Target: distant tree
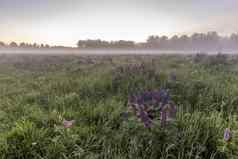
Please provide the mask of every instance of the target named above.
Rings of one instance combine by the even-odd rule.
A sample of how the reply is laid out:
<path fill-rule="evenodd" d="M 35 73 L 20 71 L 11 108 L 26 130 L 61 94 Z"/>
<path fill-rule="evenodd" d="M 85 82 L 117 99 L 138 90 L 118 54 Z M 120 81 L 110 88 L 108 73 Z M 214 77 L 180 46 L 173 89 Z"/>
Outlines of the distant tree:
<path fill-rule="evenodd" d="M 20 43 L 19 47 L 24 48 L 26 48 L 27 44 L 26 46 L 26 43 L 22 42 L 23 43 Z"/>
<path fill-rule="evenodd" d="M 174 50 L 179 49 L 180 49 L 179 38 L 177 35 L 174 35 L 169 41 L 169 45 L 170 49 L 174 49 L 172 50 L 176 49 Z"/>
<path fill-rule="evenodd" d="M 113 41 L 111 42 L 111 46 L 115 48 L 134 48 L 135 47 L 135 43 L 132 41 L 120 40 L 118 41 Z"/>
<path fill-rule="evenodd" d="M 78 48 L 134 48 L 135 46 L 135 42 L 133 41 L 120 40 L 118 41 L 110 41 L 112 42 L 104 41 L 99 39 L 95 40 L 87 39 L 89 40 L 79 40 L 77 44 Z"/>
<path fill-rule="evenodd" d="M 136 43 L 133 41 L 128 41 L 124 40 L 114 41 L 109 42 L 98 39 L 94 40 L 89 39 L 87 40 L 79 40 L 77 44 L 78 48 L 149 48 L 165 50 L 170 50 L 168 49 L 175 50 L 191 50 L 199 52 L 213 51 L 220 52 L 223 50 L 238 50 L 238 33 L 234 33 L 229 36 L 230 37 L 219 36 L 217 32 L 213 31 L 205 33 L 195 33 L 190 36 L 186 35 L 182 35 L 182 36 L 175 35 L 170 38 L 166 36 L 164 36 L 152 35 L 147 38 L 146 42 L 142 43 Z"/>
<path fill-rule="evenodd" d="M 33 48 L 39 48 L 39 45 L 36 43 L 34 43 L 33 46 Z"/>
<path fill-rule="evenodd" d="M 160 38 L 161 37 L 152 35 L 148 37 L 147 40 L 147 47 L 152 48 L 159 48 L 159 42 Z"/>
<path fill-rule="evenodd" d="M 205 40 L 206 44 L 205 45 L 207 50 L 214 50 L 219 51 L 220 45 L 219 47 L 220 38 L 218 34 L 216 33 L 218 32 L 208 32 L 206 36 L 206 42 Z"/>
<path fill-rule="evenodd" d="M 77 47 L 80 48 L 86 48 L 86 41 L 82 40 L 79 40 L 77 43 Z"/>
<path fill-rule="evenodd" d="M 29 43 L 25 43 L 25 47 L 27 48 L 31 48 L 33 46 Z"/>
<path fill-rule="evenodd" d="M 41 43 L 40 48 L 45 48 L 44 44 L 42 44 Z"/>
<path fill-rule="evenodd" d="M 189 50 L 191 47 L 191 39 L 186 35 L 182 35 L 179 39 L 179 49 L 182 50 Z"/>
<path fill-rule="evenodd" d="M 49 48 L 51 47 L 47 44 L 46 43 L 45 48 Z"/>
<path fill-rule="evenodd" d="M 206 44 L 206 34 L 200 33 L 195 33 L 190 37 L 191 39 L 191 47 L 192 49 L 197 51 L 201 51 L 205 50 L 205 48 L 204 44 Z"/>
<path fill-rule="evenodd" d="M 17 43 L 13 42 L 11 42 L 9 46 L 13 48 L 18 47 Z"/>
<path fill-rule="evenodd" d="M 162 36 L 159 40 L 159 45 L 160 49 L 169 49 L 168 44 L 169 44 L 168 41 L 169 43 L 168 38 L 167 36 Z"/>
<path fill-rule="evenodd" d="M 233 49 L 238 49 L 238 33 L 236 34 L 234 33 L 230 35 L 229 44 L 229 46 Z"/>
<path fill-rule="evenodd" d="M 0 48 L 3 47 L 7 46 L 5 44 L 5 43 L 0 41 Z"/>

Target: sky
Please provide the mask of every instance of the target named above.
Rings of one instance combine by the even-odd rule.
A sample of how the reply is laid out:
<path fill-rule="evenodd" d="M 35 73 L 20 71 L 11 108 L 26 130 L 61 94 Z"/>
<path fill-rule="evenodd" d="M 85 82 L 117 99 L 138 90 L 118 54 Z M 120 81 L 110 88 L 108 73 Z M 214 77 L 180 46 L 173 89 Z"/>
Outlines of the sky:
<path fill-rule="evenodd" d="M 125 39 L 123 40 L 145 41 L 149 35 L 166 35 L 170 37 L 175 34 L 179 35 L 186 34 L 190 35 L 195 32 L 201 32 L 216 31 L 224 36 L 234 32 L 238 32 L 238 0 L 0 0 L 0 41 L 9 42 L 14 41 L 18 42 L 43 43 L 47 43 L 51 45 L 56 45 L 75 46 L 79 39 L 93 39 L 116 40 Z"/>

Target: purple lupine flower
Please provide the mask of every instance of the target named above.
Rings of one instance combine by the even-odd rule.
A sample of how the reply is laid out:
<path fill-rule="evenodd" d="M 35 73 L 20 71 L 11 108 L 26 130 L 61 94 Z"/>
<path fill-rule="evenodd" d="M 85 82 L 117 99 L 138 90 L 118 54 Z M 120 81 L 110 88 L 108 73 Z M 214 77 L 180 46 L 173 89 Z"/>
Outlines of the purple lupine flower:
<path fill-rule="evenodd" d="M 152 124 L 152 122 L 150 118 L 149 117 L 148 113 L 142 109 L 140 109 L 139 112 L 139 116 L 138 116 L 141 120 L 143 123 L 145 128 L 150 128 Z"/>
<path fill-rule="evenodd" d="M 152 98 L 156 103 L 157 105 L 160 101 L 160 97 L 161 95 L 160 91 L 153 91 L 152 94 Z"/>
<path fill-rule="evenodd" d="M 145 102 L 144 98 L 142 97 L 144 96 L 137 96 L 136 99 L 138 105 L 143 105 Z"/>
<path fill-rule="evenodd" d="M 160 90 L 160 101 L 162 104 L 162 106 L 167 105 L 165 104 L 169 104 L 168 103 L 170 99 L 170 98 L 169 94 L 167 90 L 162 90 L 164 89 Z"/>
<path fill-rule="evenodd" d="M 141 97 L 141 99 L 142 97 L 145 102 L 152 101 L 152 96 L 153 98 L 152 94 L 153 96 L 153 92 L 149 91 L 146 91 Z"/>
<path fill-rule="evenodd" d="M 231 131 L 229 128 L 225 128 L 224 133 L 224 141 L 226 142 L 230 141 L 232 136 Z"/>
<path fill-rule="evenodd" d="M 136 101 L 136 96 L 132 95 L 133 96 L 129 96 L 128 101 L 130 103 L 135 103 Z"/>
<path fill-rule="evenodd" d="M 160 114 L 160 120 L 162 128 L 164 126 L 165 126 L 167 121 L 175 117 L 176 115 L 176 107 L 174 104 L 170 103 L 170 98 L 169 94 L 167 90 L 162 90 L 158 91 L 157 90 L 153 91 L 145 91 L 143 94 L 135 96 L 130 96 L 128 100 L 129 102 L 128 101 L 129 106 L 134 114 L 141 120 L 146 128 L 150 128 L 152 123 L 152 120 L 155 114 L 152 114 L 158 109 L 155 109 L 157 105 L 158 106 L 159 104 Z"/>
<path fill-rule="evenodd" d="M 140 67 L 143 71 L 145 68 L 145 66 L 143 62 L 140 66 Z"/>

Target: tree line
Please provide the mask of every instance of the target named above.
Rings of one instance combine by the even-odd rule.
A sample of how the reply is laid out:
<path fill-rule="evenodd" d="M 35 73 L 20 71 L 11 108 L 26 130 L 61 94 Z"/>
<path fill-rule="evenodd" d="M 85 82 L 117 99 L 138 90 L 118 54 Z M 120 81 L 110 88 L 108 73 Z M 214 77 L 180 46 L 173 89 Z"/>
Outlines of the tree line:
<path fill-rule="evenodd" d="M 78 48 L 136 48 L 149 49 L 172 50 L 185 50 L 183 51 L 190 50 L 206 51 L 213 50 L 211 51 L 233 50 L 238 50 L 238 33 L 234 33 L 229 36 L 219 36 L 217 32 L 209 32 L 207 33 L 195 33 L 190 36 L 186 35 L 180 35 L 182 36 L 175 35 L 170 38 L 166 36 L 164 36 L 152 35 L 147 38 L 146 42 L 143 42 L 137 43 L 133 41 L 127 41 L 123 40 L 115 41 L 105 41 L 100 39 L 94 40 L 89 39 L 87 40 L 79 40 L 77 44 Z"/>
<path fill-rule="evenodd" d="M 51 46 L 48 44 L 42 44 L 32 43 L 34 44 L 28 43 L 24 43 L 24 42 L 17 44 L 16 42 L 12 42 L 8 44 L 1 41 L 0 42 L 0 49 L 2 48 L 6 49 L 11 48 L 15 49 L 13 48 L 20 49 L 71 49 L 74 47 L 58 46 Z"/>
<path fill-rule="evenodd" d="M 50 45 L 46 44 L 42 44 L 32 43 L 34 44 L 28 43 L 24 43 L 24 42 L 17 44 L 16 42 L 12 42 L 8 44 L 5 43 L 0 41 L 0 48 L 50 48 Z"/>
<path fill-rule="evenodd" d="M 167 50 L 196 51 L 213 51 L 234 50 L 238 50 L 238 33 L 234 33 L 228 36 L 221 36 L 216 32 L 210 32 L 206 33 L 195 33 L 189 36 L 187 35 L 180 35 L 182 36 L 175 35 L 171 37 L 164 36 L 152 35 L 147 38 L 146 42 L 137 42 L 125 40 L 111 41 L 107 41 L 99 39 L 94 40 L 90 39 L 84 40 L 79 40 L 77 43 L 77 47 L 80 49 L 91 49 L 102 48 L 104 49 L 109 48 L 114 49 L 112 48 L 119 49 L 152 49 Z M 41 49 L 45 48 L 48 49 L 52 48 L 65 49 L 71 48 L 73 47 L 57 46 L 51 46 L 47 44 L 37 44 L 35 43 L 31 44 L 22 42 L 18 44 L 16 42 L 12 42 L 9 44 L 0 41 L 0 48 L 29 48 L 36 49 L 40 48 Z"/>

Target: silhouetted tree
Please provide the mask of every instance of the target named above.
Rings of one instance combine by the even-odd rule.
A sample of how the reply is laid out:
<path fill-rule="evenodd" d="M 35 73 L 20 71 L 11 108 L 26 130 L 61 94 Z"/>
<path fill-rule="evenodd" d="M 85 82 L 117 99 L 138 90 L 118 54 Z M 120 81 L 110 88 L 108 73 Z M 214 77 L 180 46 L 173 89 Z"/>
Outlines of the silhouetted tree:
<path fill-rule="evenodd" d="M 191 49 L 191 39 L 186 35 L 182 35 L 179 39 L 178 41 L 179 45 L 179 49 L 182 50 L 187 50 Z"/>
<path fill-rule="evenodd" d="M 13 42 L 11 42 L 9 46 L 13 48 L 18 47 L 17 43 Z"/>
<path fill-rule="evenodd" d="M 169 44 L 168 46 L 169 42 L 168 37 L 166 36 L 162 36 L 159 40 L 159 45 L 160 49 L 169 49 L 169 46 L 168 48 Z"/>
<path fill-rule="evenodd" d="M 176 35 L 174 35 L 169 41 L 169 47 L 170 49 L 174 49 L 175 50 L 180 49 L 179 37 Z"/>
<path fill-rule="evenodd" d="M 214 50 L 219 51 L 220 46 L 219 45 L 220 38 L 218 34 L 216 33 L 218 32 L 208 32 L 206 36 L 205 45 L 207 50 Z"/>
<path fill-rule="evenodd" d="M 42 44 L 41 43 L 40 48 L 45 48 L 44 44 Z"/>
<path fill-rule="evenodd" d="M 152 35 L 148 37 L 147 41 L 147 45 L 146 46 L 150 48 L 159 48 L 159 40 L 160 40 L 159 36 L 154 36 Z"/>
<path fill-rule="evenodd" d="M 5 43 L 0 41 L 0 48 L 7 46 L 5 44 Z"/>
<path fill-rule="evenodd" d="M 231 34 L 229 43 L 231 48 L 234 49 L 238 49 L 238 32 L 237 34 L 233 33 L 234 34 Z"/>
<path fill-rule="evenodd" d="M 26 48 L 26 44 L 23 42 L 21 43 L 20 43 L 19 47 L 24 48 Z"/>
<path fill-rule="evenodd" d="M 49 48 L 51 47 L 47 44 L 46 43 L 45 48 Z"/>
<path fill-rule="evenodd" d="M 39 48 L 39 45 L 36 43 L 34 43 L 33 46 L 33 48 Z"/>
<path fill-rule="evenodd" d="M 151 35 L 147 38 L 146 42 L 136 43 L 133 41 L 125 40 L 111 41 L 107 41 L 99 39 L 91 40 L 93 39 L 82 40 L 77 41 L 77 47 L 80 48 L 123 48 L 127 49 L 132 48 L 146 48 L 150 49 L 173 50 L 182 50 L 202 52 L 211 51 L 215 51 L 219 52 L 225 50 L 238 50 L 238 33 L 234 33 L 229 36 L 219 36 L 217 32 L 213 31 L 212 32 L 202 33 L 195 33 L 190 36 L 186 35 L 179 36 L 175 35 L 170 38 L 166 36 Z M 51 47 L 47 44 L 47 45 L 34 43 L 35 44 L 25 43 L 23 42 L 18 45 L 14 42 L 10 42 L 9 47 L 14 48 L 18 47 L 21 48 L 55 48 L 62 49 L 69 48 L 71 47 L 59 46 L 55 46 Z M 4 47 L 8 46 L 2 42 L 0 42 L 0 47 Z"/>
<path fill-rule="evenodd" d="M 132 41 L 118 40 L 120 41 L 113 41 L 110 43 L 113 48 L 134 48 L 135 47 L 135 43 Z"/>
<path fill-rule="evenodd" d="M 100 40 L 101 39 L 93 40 L 79 40 L 77 44 L 78 48 L 148 48 L 152 49 L 171 50 L 191 50 L 200 52 L 211 51 L 231 50 L 238 49 L 238 34 L 233 34 L 229 37 L 223 37 L 219 36 L 217 32 L 209 32 L 207 33 L 195 33 L 190 36 L 184 35 L 181 36 L 175 35 L 170 38 L 166 36 L 150 35 L 147 39 L 145 43 L 136 43 L 133 41 L 124 41 L 126 40 L 112 41 L 111 42 Z"/>

